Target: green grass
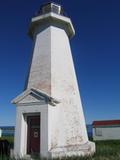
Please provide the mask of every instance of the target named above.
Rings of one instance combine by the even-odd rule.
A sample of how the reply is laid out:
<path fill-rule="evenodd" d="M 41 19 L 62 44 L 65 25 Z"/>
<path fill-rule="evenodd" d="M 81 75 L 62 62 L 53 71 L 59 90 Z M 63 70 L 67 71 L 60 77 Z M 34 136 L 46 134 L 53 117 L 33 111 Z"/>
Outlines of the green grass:
<path fill-rule="evenodd" d="M 96 152 L 94 156 L 93 156 L 91 160 L 120 160 L 120 141 L 100 141 L 96 142 Z"/>
<path fill-rule="evenodd" d="M 9 143 L 13 143 L 14 141 L 14 137 L 12 136 L 4 136 L 6 137 L 1 137 L 0 140 L 3 139 L 4 140 L 8 140 Z"/>
<path fill-rule="evenodd" d="M 96 143 L 96 152 L 93 156 L 89 157 L 70 157 L 58 159 L 53 159 L 56 160 L 120 160 L 120 141 L 99 141 L 94 143 Z M 9 160 L 5 158 L 3 158 L 1 159 L 0 157 L 0 160 Z"/>
<path fill-rule="evenodd" d="M 0 140 L 8 140 L 8 141 L 10 144 L 11 148 L 13 148 L 14 142 L 14 137 L 12 136 L 4 136 L 6 137 L 1 137 Z"/>

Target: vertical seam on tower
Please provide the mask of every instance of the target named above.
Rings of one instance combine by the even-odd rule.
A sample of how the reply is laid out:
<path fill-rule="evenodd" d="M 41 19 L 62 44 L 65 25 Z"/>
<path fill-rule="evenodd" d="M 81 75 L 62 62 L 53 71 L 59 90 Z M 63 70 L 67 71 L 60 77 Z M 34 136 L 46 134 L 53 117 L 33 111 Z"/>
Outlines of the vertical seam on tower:
<path fill-rule="evenodd" d="M 52 59 L 52 55 L 51 57 L 52 53 L 52 38 L 51 34 L 52 30 L 50 25 L 50 97 L 52 94 L 52 86 L 51 88 L 52 84 L 52 61 L 51 63 Z"/>

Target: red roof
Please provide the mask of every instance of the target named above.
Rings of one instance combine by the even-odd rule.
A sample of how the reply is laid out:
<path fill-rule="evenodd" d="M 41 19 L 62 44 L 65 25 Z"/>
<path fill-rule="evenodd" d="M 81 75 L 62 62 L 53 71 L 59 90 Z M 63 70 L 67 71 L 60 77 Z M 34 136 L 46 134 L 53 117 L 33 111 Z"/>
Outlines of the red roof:
<path fill-rule="evenodd" d="M 97 126 L 101 126 L 114 125 L 120 125 L 120 120 L 106 120 L 102 121 L 93 121 L 92 125 L 94 126 L 92 127 Z"/>

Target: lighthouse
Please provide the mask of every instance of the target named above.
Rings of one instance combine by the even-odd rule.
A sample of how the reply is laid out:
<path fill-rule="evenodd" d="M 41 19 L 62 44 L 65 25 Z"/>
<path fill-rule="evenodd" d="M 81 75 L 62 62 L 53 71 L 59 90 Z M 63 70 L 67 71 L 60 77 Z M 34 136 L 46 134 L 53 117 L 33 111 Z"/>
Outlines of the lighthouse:
<path fill-rule="evenodd" d="M 32 19 L 29 26 L 29 35 L 32 39 L 33 43 L 33 51 L 31 61 L 27 78 L 24 91 L 14 99 L 13 99 L 12 103 L 16 105 L 16 118 L 15 135 L 14 154 L 15 156 L 24 157 L 35 155 L 52 158 L 56 157 L 75 156 L 82 156 L 95 153 L 95 144 L 89 141 L 86 130 L 86 126 L 83 111 L 79 90 L 74 67 L 71 51 L 70 44 L 70 40 L 75 34 L 75 32 L 71 19 L 65 16 L 63 8 L 59 4 L 51 3 L 46 4 L 42 5 L 40 9 L 36 15 Z"/>

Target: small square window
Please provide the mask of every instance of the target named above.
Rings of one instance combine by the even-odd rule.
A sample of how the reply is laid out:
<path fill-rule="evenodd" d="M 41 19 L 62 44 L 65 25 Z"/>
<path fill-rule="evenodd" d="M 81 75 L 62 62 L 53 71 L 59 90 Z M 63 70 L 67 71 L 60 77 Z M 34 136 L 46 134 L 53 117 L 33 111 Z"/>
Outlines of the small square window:
<path fill-rule="evenodd" d="M 98 136 L 102 136 L 102 129 L 100 128 L 95 128 L 95 135 Z"/>
<path fill-rule="evenodd" d="M 59 6 L 55 5 L 52 5 L 52 12 L 57 13 L 55 14 L 59 14 Z"/>

